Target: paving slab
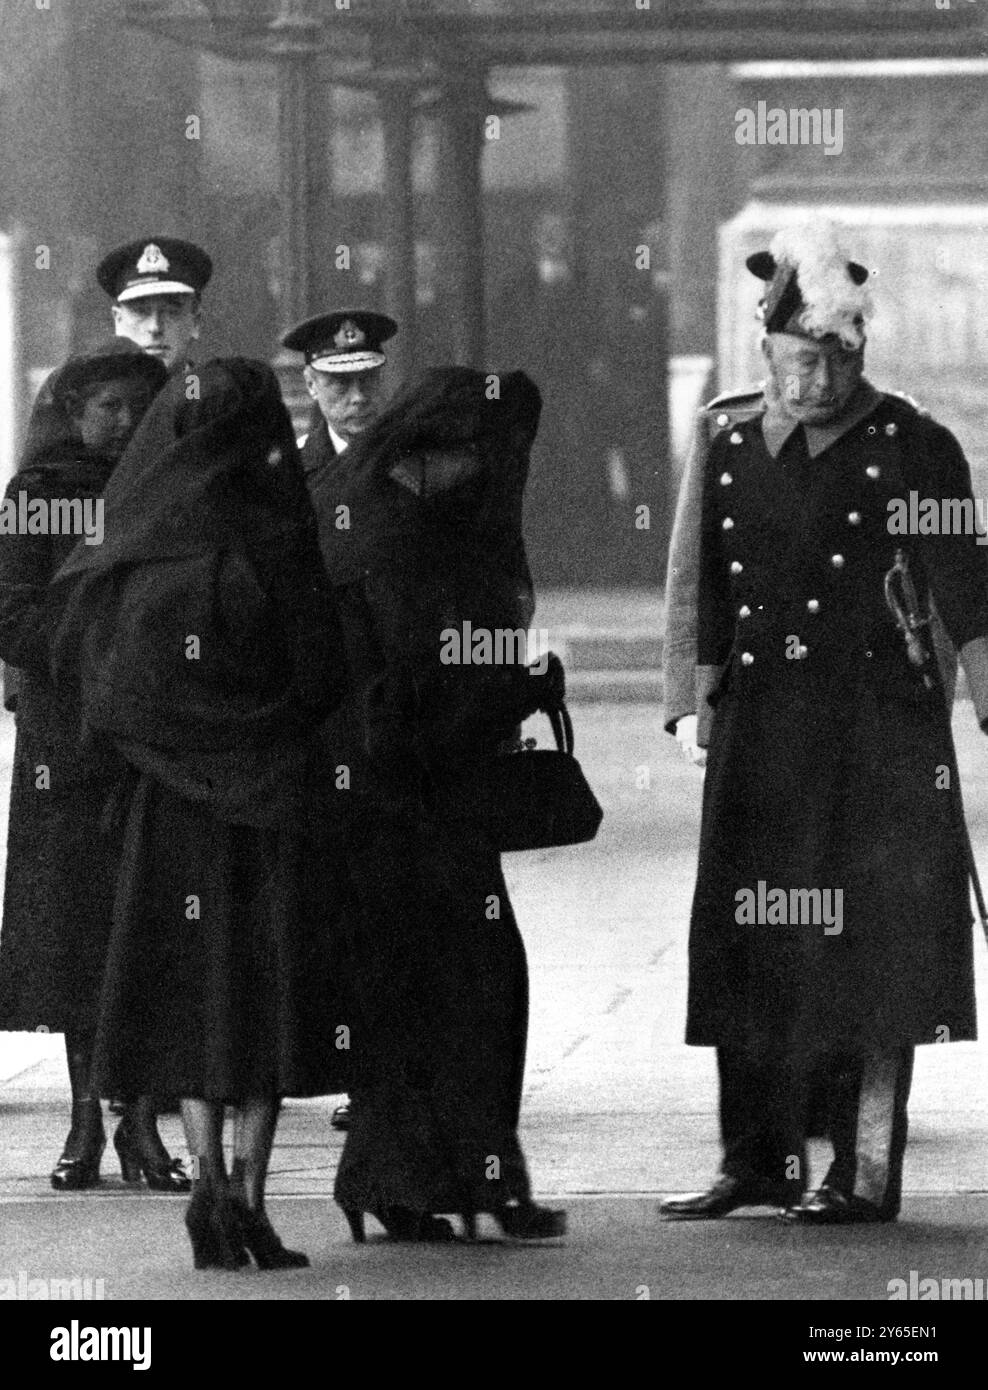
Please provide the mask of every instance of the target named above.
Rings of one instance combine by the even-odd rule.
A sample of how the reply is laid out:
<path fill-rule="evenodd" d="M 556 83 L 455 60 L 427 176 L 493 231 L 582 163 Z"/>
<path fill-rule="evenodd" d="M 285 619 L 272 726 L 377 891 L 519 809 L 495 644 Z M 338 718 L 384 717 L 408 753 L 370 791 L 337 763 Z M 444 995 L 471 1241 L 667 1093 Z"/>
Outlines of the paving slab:
<path fill-rule="evenodd" d="M 354 1246 L 340 1213 L 327 1198 L 284 1198 L 270 1203 L 271 1216 L 287 1245 L 307 1251 L 312 1267 L 296 1272 L 195 1272 L 181 1217 L 183 1202 L 165 1196 L 79 1196 L 63 1199 L 57 1226 L 49 1201 L 4 1203 L 0 1280 L 79 1280 L 81 1292 L 109 1300 L 433 1299 L 534 1300 L 844 1300 L 889 1301 L 891 1280 L 911 1278 L 988 1279 L 988 1197 L 926 1196 L 913 1202 L 911 1218 L 894 1225 L 839 1230 L 794 1228 L 768 1211 L 733 1216 L 716 1223 L 662 1222 L 651 1199 L 569 1197 L 569 1231 L 563 1240 L 536 1244 L 503 1240 L 493 1222 L 482 1221 L 479 1242 L 429 1247 L 394 1244 L 370 1223 L 367 1245 Z"/>
<path fill-rule="evenodd" d="M 87 1270 L 116 1290 L 110 1297 L 191 1298 L 335 1297 L 335 1285 L 351 1285 L 353 1297 L 625 1298 L 645 1284 L 660 1298 L 882 1298 L 888 1280 L 914 1268 L 953 1277 L 988 1275 L 985 1241 L 988 1182 L 988 1049 L 984 1042 L 918 1049 L 902 1222 L 891 1228 L 795 1233 L 767 1217 L 736 1216 L 710 1226 L 661 1224 L 655 1210 L 658 1196 L 704 1187 L 717 1169 L 716 1082 L 713 1051 L 684 1047 L 687 924 L 693 883 L 702 781 L 698 771 L 681 762 L 653 704 L 577 705 L 577 750 L 607 812 L 599 838 L 590 846 L 506 857 L 508 881 L 529 954 L 533 1001 L 522 1136 L 538 1192 L 573 1211 L 571 1235 L 559 1249 L 501 1247 L 428 1252 L 376 1242 L 361 1251 L 351 1247 L 330 1195 L 342 1138 L 328 1126 L 334 1098 L 287 1102 L 279 1131 L 271 1187 L 278 1224 L 314 1256 L 314 1273 L 284 1276 L 192 1276 L 177 1199 L 127 1191 L 107 1151 L 105 1187 L 91 1196 L 53 1194 L 47 1180 L 67 1127 L 68 1089 L 59 1037 L 0 1034 L 0 1278 L 13 1269 Z M 988 870 L 988 744 L 964 703 L 956 709 L 955 732 L 976 857 Z M 988 949 L 975 943 L 981 1019 L 988 1017 Z M 10 720 L 0 721 L 0 777 L 9 766 Z M 183 1151 L 178 1119 L 162 1122 L 167 1144 Z M 827 1165 L 827 1148 L 813 1144 L 811 1180 Z M 0 815 L 6 808 L 6 784 L 0 783 Z"/>

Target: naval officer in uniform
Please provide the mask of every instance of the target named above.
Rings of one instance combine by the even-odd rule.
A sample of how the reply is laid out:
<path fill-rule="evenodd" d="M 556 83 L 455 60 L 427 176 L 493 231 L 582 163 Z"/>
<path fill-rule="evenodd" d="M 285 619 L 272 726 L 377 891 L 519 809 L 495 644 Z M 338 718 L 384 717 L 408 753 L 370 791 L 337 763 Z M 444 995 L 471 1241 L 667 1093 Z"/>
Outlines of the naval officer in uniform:
<path fill-rule="evenodd" d="M 988 730 L 988 561 L 974 533 L 899 536 L 889 522 L 910 492 L 972 504 L 968 465 L 954 437 L 899 396 L 877 390 L 863 378 L 865 323 L 872 310 L 865 268 L 847 259 L 828 224 L 783 232 L 747 265 L 766 284 L 762 307 L 768 377 L 764 393 L 718 400 L 709 410 L 682 487 L 670 559 L 667 630 L 667 725 L 695 758 L 709 745 L 698 875 L 691 922 L 687 1042 L 717 1048 L 723 1157 L 720 1177 L 707 1192 L 663 1204 L 669 1218 L 715 1219 L 743 1206 L 778 1204 L 797 1223 L 893 1221 L 899 1210 L 914 1045 L 974 1038 L 975 1024 L 968 864 L 949 719 L 949 695 L 928 634 L 935 609 L 965 669 L 980 726 Z M 805 1197 L 806 1081 L 814 1069 L 831 1079 L 827 1115 L 834 1160 L 819 1190 Z"/>
<path fill-rule="evenodd" d="M 346 309 L 305 320 L 282 336 L 283 346 L 304 354 L 303 378 L 314 403 L 308 432 L 299 439 L 303 465 L 318 510 L 315 485 L 324 481 L 324 474 L 334 472 L 332 464 L 358 438 L 368 430 L 384 406 L 383 368 L 387 359 L 382 347 L 397 331 L 397 323 L 385 315 L 362 309 Z"/>
<path fill-rule="evenodd" d="M 170 237 L 148 237 L 122 245 L 108 254 L 97 267 L 96 278 L 111 299 L 115 334 L 131 339 L 147 353 L 161 360 L 170 372 L 191 365 L 192 345 L 200 335 L 202 316 L 201 296 L 212 274 L 212 261 L 208 254 L 194 243 Z"/>
<path fill-rule="evenodd" d="M 281 344 L 304 355 L 303 378 L 314 403 L 308 432 L 298 440 L 305 478 L 321 528 L 335 526 L 337 501 L 346 477 L 346 454 L 351 444 L 366 432 L 379 414 L 384 403 L 383 369 L 387 359 L 382 347 L 397 331 L 397 323 L 385 315 L 363 309 L 346 309 L 304 320 L 284 335 Z M 350 1103 L 336 1107 L 331 1122 L 337 1130 L 347 1130 L 350 1122 Z"/>

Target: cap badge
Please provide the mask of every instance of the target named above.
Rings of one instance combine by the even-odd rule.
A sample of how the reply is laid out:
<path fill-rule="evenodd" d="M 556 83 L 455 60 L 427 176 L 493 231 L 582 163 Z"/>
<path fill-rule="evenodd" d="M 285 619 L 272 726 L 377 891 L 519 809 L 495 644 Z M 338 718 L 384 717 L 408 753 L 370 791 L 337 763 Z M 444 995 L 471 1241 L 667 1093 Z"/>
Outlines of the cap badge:
<path fill-rule="evenodd" d="M 150 243 L 145 248 L 137 264 L 136 269 L 138 274 L 151 274 L 168 272 L 171 265 L 157 244 Z"/>
<path fill-rule="evenodd" d="M 363 346 L 365 342 L 365 334 L 352 320 L 345 320 L 334 337 L 334 345 L 341 350 L 347 350 Z"/>

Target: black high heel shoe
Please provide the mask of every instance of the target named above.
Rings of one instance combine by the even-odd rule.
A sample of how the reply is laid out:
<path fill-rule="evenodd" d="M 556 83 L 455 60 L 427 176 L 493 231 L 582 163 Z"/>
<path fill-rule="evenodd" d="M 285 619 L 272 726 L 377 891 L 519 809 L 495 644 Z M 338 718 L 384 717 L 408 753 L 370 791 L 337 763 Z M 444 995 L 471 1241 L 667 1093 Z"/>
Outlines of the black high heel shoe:
<path fill-rule="evenodd" d="M 348 1223 L 354 1243 L 366 1243 L 366 1234 L 363 1210 L 343 1208 Z"/>
<path fill-rule="evenodd" d="M 51 1187 L 57 1191 L 68 1191 L 92 1189 L 100 1185 L 100 1165 L 106 1142 L 99 1102 L 73 1102 L 73 1115 L 71 1127 L 62 1154 L 50 1176 Z M 77 1133 L 85 1118 L 92 1119 L 94 1114 L 98 1118 L 99 1127 L 92 1125 L 86 1141 L 81 1147 L 77 1143 Z M 95 1107 L 91 1114 L 89 1106 Z"/>
<path fill-rule="evenodd" d="M 203 1186 L 196 1189 L 185 1215 L 185 1221 L 192 1246 L 194 1266 L 197 1270 L 215 1268 L 233 1270 L 242 1268 L 249 1263 L 249 1258 L 243 1246 L 242 1229 L 233 1205 L 228 1198 L 216 1198 L 211 1188 Z"/>
<path fill-rule="evenodd" d="M 126 1113 L 114 1133 L 114 1144 L 120 1163 L 124 1183 L 139 1184 L 143 1176 L 151 1190 L 182 1194 L 190 1191 L 192 1184 L 180 1159 L 172 1159 L 159 1140 L 156 1147 L 160 1152 L 151 1153 L 141 1147 L 130 1129 Z"/>
<path fill-rule="evenodd" d="M 235 1197 L 232 1202 L 235 1216 L 239 1224 L 243 1245 L 255 1261 L 259 1269 L 265 1270 L 309 1267 L 310 1262 L 305 1253 L 285 1248 L 266 1214 L 252 1209 L 243 1201 Z"/>
<path fill-rule="evenodd" d="M 529 1200 L 499 1208 L 493 1214 L 505 1235 L 520 1239 L 548 1239 L 561 1237 L 566 1234 L 567 1216 L 564 1210 L 542 1207 Z"/>
<path fill-rule="evenodd" d="M 445 1218 L 399 1206 L 380 1209 L 372 1213 L 384 1227 L 390 1239 L 403 1242 L 439 1243 L 455 1241 L 456 1237 L 452 1224 Z M 355 1243 L 364 1243 L 366 1238 L 363 1211 L 351 1208 L 343 1208 Z"/>

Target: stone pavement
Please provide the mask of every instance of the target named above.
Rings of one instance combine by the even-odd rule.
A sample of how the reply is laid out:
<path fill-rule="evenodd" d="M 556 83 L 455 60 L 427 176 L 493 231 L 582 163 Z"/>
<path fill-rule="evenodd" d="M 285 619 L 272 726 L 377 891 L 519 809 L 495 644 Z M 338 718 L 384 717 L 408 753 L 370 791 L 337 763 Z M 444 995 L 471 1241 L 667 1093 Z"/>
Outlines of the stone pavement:
<path fill-rule="evenodd" d="M 628 589 L 601 591 L 548 591 L 539 596 L 533 623 L 534 631 L 547 634 L 549 645 L 565 663 L 570 699 L 600 702 L 661 700 L 662 633 L 664 622 L 664 595 L 657 590 Z"/>
<path fill-rule="evenodd" d="M 888 1279 L 907 1276 L 988 1277 L 988 1073 L 985 1043 L 918 1049 L 902 1219 L 896 1227 L 794 1232 L 763 1212 L 709 1225 L 660 1223 L 654 1211 L 658 1195 L 702 1187 L 715 1172 L 718 1158 L 713 1054 L 683 1046 L 687 931 L 702 783 L 698 771 L 680 762 L 652 704 L 593 704 L 575 705 L 577 750 L 606 810 L 599 839 L 589 846 L 506 857 L 509 886 L 529 952 L 533 999 L 523 1136 L 537 1192 L 571 1211 L 571 1233 L 564 1246 L 533 1248 L 487 1242 L 477 1249 L 407 1249 L 376 1241 L 354 1248 L 330 1194 L 341 1137 L 329 1130 L 330 1099 L 288 1102 L 280 1129 L 271 1187 L 275 1222 L 314 1257 L 312 1271 L 279 1276 L 193 1275 L 180 1219 L 181 1200 L 125 1191 L 108 1148 L 105 1186 L 95 1194 L 55 1195 L 46 1182 L 66 1128 L 68 1094 L 59 1038 L 0 1034 L 0 1275 L 103 1277 L 107 1297 L 188 1298 L 336 1298 L 344 1285 L 353 1298 L 635 1298 L 646 1285 L 651 1298 L 886 1298 Z M 975 727 L 970 705 L 961 704 L 954 722 L 976 856 L 988 870 L 988 743 Z M 976 942 L 980 1015 L 987 1016 L 988 949 Z M 181 1152 L 178 1120 L 166 1118 L 166 1140 Z M 9 765 L 10 731 L 5 719 L 1 752 Z M 822 1144 L 815 1151 L 815 1177 L 827 1159 Z"/>

